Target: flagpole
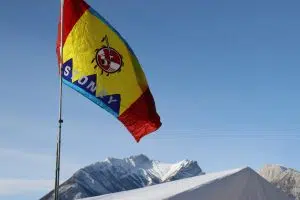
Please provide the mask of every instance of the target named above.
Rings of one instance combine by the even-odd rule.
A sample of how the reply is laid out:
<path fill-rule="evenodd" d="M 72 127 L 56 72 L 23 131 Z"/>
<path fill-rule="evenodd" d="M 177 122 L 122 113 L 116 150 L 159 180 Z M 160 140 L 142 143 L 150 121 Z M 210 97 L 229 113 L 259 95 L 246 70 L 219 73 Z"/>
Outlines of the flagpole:
<path fill-rule="evenodd" d="M 59 76 L 60 76 L 59 81 L 59 111 L 58 130 L 57 138 L 56 151 L 56 161 L 55 180 L 55 187 L 54 191 L 55 195 L 54 199 L 57 200 L 58 200 L 59 194 L 59 189 L 60 169 L 60 163 L 61 143 L 61 132 L 63 120 L 62 119 L 62 77 L 63 57 L 63 16 L 64 0 L 61 0 L 60 15 L 61 16 L 60 19 L 60 49 Z"/>

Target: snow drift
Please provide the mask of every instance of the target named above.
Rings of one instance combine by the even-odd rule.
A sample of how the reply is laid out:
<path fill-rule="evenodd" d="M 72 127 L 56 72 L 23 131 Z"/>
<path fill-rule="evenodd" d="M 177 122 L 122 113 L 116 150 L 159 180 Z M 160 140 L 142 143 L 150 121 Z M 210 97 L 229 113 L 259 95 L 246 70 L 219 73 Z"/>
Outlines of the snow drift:
<path fill-rule="evenodd" d="M 284 193 L 268 182 L 253 170 L 247 167 L 247 168 L 238 169 L 216 173 L 212 173 L 208 174 L 161 184 L 150 186 L 144 188 L 121 192 L 95 197 L 83 199 L 86 200 L 160 200 L 164 199 L 175 200 L 293 200 Z"/>

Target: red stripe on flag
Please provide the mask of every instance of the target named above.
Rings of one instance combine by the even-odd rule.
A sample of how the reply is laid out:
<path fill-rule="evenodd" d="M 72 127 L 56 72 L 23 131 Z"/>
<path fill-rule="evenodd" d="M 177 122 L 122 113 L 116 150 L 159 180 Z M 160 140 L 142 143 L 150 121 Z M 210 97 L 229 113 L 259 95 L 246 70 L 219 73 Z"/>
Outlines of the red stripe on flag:
<path fill-rule="evenodd" d="M 63 37 L 62 42 L 64 46 L 64 44 L 69 34 L 77 22 L 87 9 L 90 7 L 85 1 L 81 0 L 64 0 L 63 17 Z M 59 19 L 58 30 L 58 34 L 56 46 L 56 51 L 58 58 L 59 62 L 60 60 L 60 55 L 61 35 L 61 22 Z"/>
<path fill-rule="evenodd" d="M 118 118 L 126 127 L 133 136 L 138 143 L 142 137 L 155 131 L 162 125 L 159 115 L 157 114 L 154 100 L 149 88 L 148 88 L 138 100 L 129 107 L 131 108 L 128 109 L 120 116 Z"/>

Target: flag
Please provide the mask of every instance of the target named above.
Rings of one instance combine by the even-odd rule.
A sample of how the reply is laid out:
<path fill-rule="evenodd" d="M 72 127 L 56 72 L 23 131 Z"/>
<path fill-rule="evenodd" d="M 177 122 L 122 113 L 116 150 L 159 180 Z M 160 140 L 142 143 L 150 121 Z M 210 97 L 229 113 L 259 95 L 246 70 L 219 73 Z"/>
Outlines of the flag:
<path fill-rule="evenodd" d="M 63 83 L 87 98 L 116 117 L 130 132 L 137 142 L 144 136 L 153 132 L 160 128 L 161 124 L 160 117 L 157 112 L 154 99 L 141 66 L 135 54 L 124 38 L 98 13 L 83 0 L 64 0 L 63 13 L 61 13 L 63 25 L 61 31 L 61 19 L 59 23 L 56 51 L 59 63 L 62 63 L 61 74 Z M 62 43 L 63 56 L 60 55 L 60 49 Z"/>

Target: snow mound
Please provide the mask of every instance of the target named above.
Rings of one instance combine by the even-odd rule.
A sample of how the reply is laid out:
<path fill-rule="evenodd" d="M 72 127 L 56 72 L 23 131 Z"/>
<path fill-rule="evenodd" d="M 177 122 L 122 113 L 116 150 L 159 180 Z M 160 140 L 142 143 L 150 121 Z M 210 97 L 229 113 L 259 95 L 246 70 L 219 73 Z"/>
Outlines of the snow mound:
<path fill-rule="evenodd" d="M 247 167 L 247 168 L 236 169 L 222 172 L 208 174 L 179 180 L 133 190 L 121 192 L 95 197 L 83 199 L 86 200 L 159 200 L 165 199 L 174 200 L 250 200 L 292 200 L 292 199 L 268 182 L 253 170 Z"/>

